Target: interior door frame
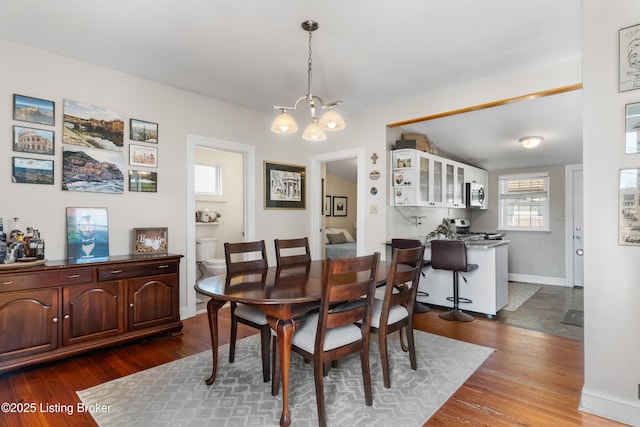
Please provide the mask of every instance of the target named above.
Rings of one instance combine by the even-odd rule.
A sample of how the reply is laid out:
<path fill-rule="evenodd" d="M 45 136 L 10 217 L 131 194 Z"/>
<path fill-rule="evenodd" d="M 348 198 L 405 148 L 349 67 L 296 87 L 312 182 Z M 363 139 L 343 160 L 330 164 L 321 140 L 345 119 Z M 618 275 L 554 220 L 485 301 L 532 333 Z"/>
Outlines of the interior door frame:
<path fill-rule="evenodd" d="M 365 158 L 366 152 L 364 147 L 352 149 L 316 155 L 311 157 L 310 184 L 310 201 L 311 215 L 309 239 L 311 255 L 313 259 L 321 259 L 326 258 L 322 252 L 322 235 L 323 231 L 322 212 L 322 194 L 321 190 L 322 182 L 322 164 L 328 162 L 356 158 L 357 160 L 357 206 L 358 206 L 356 218 L 356 246 L 357 254 L 360 255 L 364 253 L 364 237 L 360 234 L 364 232 L 365 182 Z"/>
<path fill-rule="evenodd" d="M 193 317 L 196 313 L 196 295 L 193 287 L 196 281 L 195 244 L 196 235 L 194 177 L 195 152 L 196 146 L 243 154 L 244 184 L 243 207 L 243 231 L 246 241 L 255 240 L 255 215 L 256 211 L 255 198 L 255 146 L 195 135 L 188 134 L 186 141 L 186 223 L 185 232 L 187 245 L 186 250 L 185 264 L 186 272 L 186 307 L 181 306 L 181 318 Z"/>
<path fill-rule="evenodd" d="M 573 220 L 574 209 L 573 198 L 574 187 L 573 176 L 575 171 L 583 170 L 583 164 L 565 165 L 565 272 L 566 282 L 565 286 L 574 287 L 575 283 L 573 259 L 573 231 L 574 227 Z"/>

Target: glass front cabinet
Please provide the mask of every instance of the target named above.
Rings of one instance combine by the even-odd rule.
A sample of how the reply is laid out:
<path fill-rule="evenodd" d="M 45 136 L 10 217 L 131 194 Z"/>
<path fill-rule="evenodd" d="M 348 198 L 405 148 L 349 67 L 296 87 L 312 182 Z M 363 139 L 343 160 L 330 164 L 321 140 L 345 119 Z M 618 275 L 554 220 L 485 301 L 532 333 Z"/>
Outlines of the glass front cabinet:
<path fill-rule="evenodd" d="M 395 206 L 453 207 L 458 208 L 465 208 L 465 186 L 466 172 L 472 167 L 455 161 L 412 149 L 402 149 L 392 151 L 391 160 L 392 179 L 390 197 L 390 205 Z"/>

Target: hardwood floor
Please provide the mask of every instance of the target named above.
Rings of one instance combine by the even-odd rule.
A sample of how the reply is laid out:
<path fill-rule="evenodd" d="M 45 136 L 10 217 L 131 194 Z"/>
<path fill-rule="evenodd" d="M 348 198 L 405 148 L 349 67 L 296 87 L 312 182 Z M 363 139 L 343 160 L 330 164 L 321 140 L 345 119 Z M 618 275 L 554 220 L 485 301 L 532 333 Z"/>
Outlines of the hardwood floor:
<path fill-rule="evenodd" d="M 484 363 L 425 425 L 430 426 L 514 426 L 619 426 L 623 425 L 577 410 L 583 381 L 583 342 L 505 325 L 495 320 L 477 318 L 471 323 L 449 322 L 438 318 L 439 311 L 435 309 L 427 313 L 415 315 L 416 329 L 497 349 Z M 0 376 L 0 402 L 35 404 L 37 409 L 31 413 L 0 413 L 0 425 L 31 426 L 91 426 L 96 424 L 88 413 L 77 412 L 79 400 L 75 392 L 117 378 L 210 349 L 209 329 L 206 314 L 184 320 L 184 334 L 180 336 L 154 338 L 44 365 L 22 369 Z M 229 321 L 227 308 L 220 311 L 220 345 L 228 343 Z M 243 337 L 256 332 L 239 324 L 238 335 Z"/>

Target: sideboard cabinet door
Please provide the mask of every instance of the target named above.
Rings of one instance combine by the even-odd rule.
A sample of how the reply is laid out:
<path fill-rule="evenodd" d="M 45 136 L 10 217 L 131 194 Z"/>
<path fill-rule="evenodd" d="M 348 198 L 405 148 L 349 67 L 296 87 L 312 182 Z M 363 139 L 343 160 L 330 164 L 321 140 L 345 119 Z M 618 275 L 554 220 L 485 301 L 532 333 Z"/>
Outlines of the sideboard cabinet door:
<path fill-rule="evenodd" d="M 179 320 L 179 289 L 178 276 L 174 274 L 169 274 L 165 275 L 161 275 L 128 279 L 128 330 L 135 330 L 169 322 Z"/>
<path fill-rule="evenodd" d="M 0 362 L 54 350 L 58 347 L 59 325 L 59 292 L 57 288 L 0 293 Z"/>

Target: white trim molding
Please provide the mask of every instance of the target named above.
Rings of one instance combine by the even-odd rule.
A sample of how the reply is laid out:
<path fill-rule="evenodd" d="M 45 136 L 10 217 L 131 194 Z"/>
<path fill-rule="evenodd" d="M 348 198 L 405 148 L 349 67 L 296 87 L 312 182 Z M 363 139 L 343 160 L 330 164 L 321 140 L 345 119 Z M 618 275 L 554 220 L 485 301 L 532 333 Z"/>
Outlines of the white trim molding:
<path fill-rule="evenodd" d="M 602 417 L 607 418 L 622 423 L 630 425 L 638 425 L 638 420 L 640 420 L 640 404 L 634 401 L 616 398 L 591 390 L 587 388 L 583 388 L 579 406 L 579 410 Z"/>
<path fill-rule="evenodd" d="M 508 273 L 508 281 L 539 284 L 543 285 L 562 286 L 567 287 L 567 283 L 566 278 L 544 276 L 528 275 Z"/>

